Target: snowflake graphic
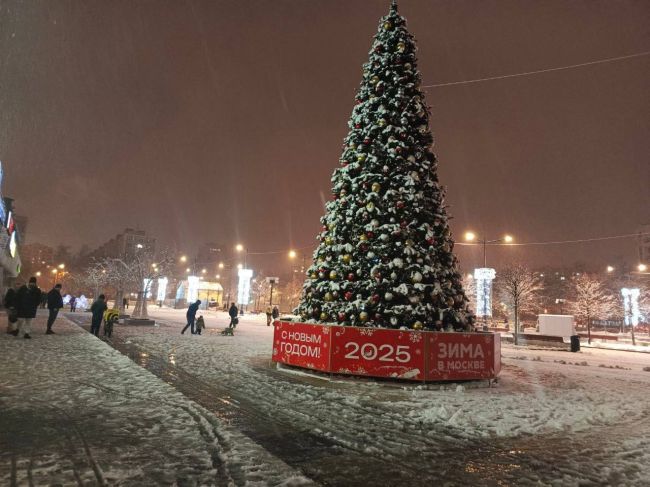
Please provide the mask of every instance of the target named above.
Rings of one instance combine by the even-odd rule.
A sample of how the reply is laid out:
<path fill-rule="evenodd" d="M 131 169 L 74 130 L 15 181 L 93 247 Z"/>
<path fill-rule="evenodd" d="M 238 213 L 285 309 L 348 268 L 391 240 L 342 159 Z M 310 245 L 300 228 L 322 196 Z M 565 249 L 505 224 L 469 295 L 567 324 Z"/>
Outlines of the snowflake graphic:
<path fill-rule="evenodd" d="M 422 334 L 418 333 L 411 333 L 409 337 L 411 342 L 414 343 L 419 343 L 421 340 L 422 342 Z"/>
<path fill-rule="evenodd" d="M 364 328 L 360 329 L 360 334 L 363 336 L 373 336 L 374 332 L 375 331 L 371 328 Z"/>

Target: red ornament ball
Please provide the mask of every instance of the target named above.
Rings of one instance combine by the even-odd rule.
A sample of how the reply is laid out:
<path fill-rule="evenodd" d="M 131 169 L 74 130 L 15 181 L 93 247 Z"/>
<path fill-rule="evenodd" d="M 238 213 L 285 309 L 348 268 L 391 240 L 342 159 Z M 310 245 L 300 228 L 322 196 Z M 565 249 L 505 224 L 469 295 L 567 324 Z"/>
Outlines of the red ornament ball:
<path fill-rule="evenodd" d="M 404 208 L 405 204 L 403 200 L 402 202 L 401 200 L 397 202 L 396 205 L 397 208 L 400 209 Z"/>
<path fill-rule="evenodd" d="M 347 277 L 349 281 L 353 281 L 355 278 L 356 277 L 354 273 L 350 272 L 352 273 L 349 273 Z M 347 293 L 346 294 L 347 296 Z"/>
<path fill-rule="evenodd" d="M 338 321 L 341 322 L 345 321 L 346 317 L 346 314 L 342 312 L 341 311 L 338 315 Z"/>
<path fill-rule="evenodd" d="M 374 303 L 378 303 L 380 299 L 380 296 L 377 294 L 376 294 L 372 296 L 372 300 Z"/>
<path fill-rule="evenodd" d="M 352 299 L 353 295 L 354 294 L 350 291 L 347 291 L 344 296 L 347 301 L 350 301 Z"/>

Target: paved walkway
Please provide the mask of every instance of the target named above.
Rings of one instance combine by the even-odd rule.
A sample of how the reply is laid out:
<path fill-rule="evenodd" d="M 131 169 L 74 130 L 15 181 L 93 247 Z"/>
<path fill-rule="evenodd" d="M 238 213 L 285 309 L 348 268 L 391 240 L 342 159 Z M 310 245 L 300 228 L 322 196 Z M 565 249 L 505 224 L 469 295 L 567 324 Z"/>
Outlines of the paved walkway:
<path fill-rule="evenodd" d="M 3 364 L 0 370 L 0 485 L 304 485 L 308 482 L 284 464 L 248 440 L 224 429 L 215 417 L 171 387 L 79 327 L 60 316 L 54 327 L 56 335 L 45 335 L 45 315 L 39 315 L 33 324 L 32 341 L 6 334 L 6 316 L 0 316 L 0 354 Z"/>

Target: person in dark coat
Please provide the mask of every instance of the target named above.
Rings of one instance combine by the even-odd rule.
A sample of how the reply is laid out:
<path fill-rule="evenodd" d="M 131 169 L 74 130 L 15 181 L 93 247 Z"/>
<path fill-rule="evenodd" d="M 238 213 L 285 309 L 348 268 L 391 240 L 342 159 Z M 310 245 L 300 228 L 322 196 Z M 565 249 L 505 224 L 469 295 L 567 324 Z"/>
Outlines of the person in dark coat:
<path fill-rule="evenodd" d="M 187 322 L 186 326 L 182 330 L 181 334 L 184 334 L 188 327 L 191 328 L 191 334 L 195 334 L 195 328 L 194 326 L 195 322 L 196 314 L 202 301 L 198 300 L 189 306 L 186 314 Z"/>
<path fill-rule="evenodd" d="M 77 298 L 73 295 L 72 295 L 69 302 L 70 306 L 70 310 L 71 312 L 75 312 L 76 310 Z"/>
<path fill-rule="evenodd" d="M 16 292 L 16 298 L 17 322 L 12 324 L 12 335 L 17 336 L 22 332 L 25 339 L 30 339 L 31 327 L 31 322 L 36 316 L 37 309 L 40 303 L 41 297 L 41 291 L 37 286 L 37 282 L 36 277 L 30 277 L 28 285 L 24 285 Z"/>
<path fill-rule="evenodd" d="M 63 300 L 61 295 L 61 291 L 62 285 L 57 283 L 52 290 L 47 293 L 47 306 L 49 313 L 47 324 L 47 329 L 46 334 L 54 334 L 52 327 L 60 309 L 63 308 Z"/>
<path fill-rule="evenodd" d="M 41 299 L 40 306 L 41 308 L 45 308 L 47 304 L 48 298 L 48 293 L 47 293 L 43 291 L 41 294 Z"/>
<path fill-rule="evenodd" d="M 122 301 L 123 307 L 124 309 L 128 309 L 129 307 L 129 302 L 128 298 L 124 297 Z"/>
<path fill-rule="evenodd" d="M 20 286 L 15 282 L 14 286 L 9 288 L 6 293 L 3 302 L 3 304 L 6 310 L 8 321 L 7 333 L 13 333 L 12 329 L 11 324 L 16 322 L 17 318 L 16 305 L 16 297 L 17 291 Z"/>
<path fill-rule="evenodd" d="M 100 294 L 97 300 L 93 302 L 91 307 L 92 319 L 91 324 L 91 328 L 90 332 L 96 336 L 98 336 L 100 328 L 104 313 L 108 309 L 107 307 L 104 294 Z"/>
<path fill-rule="evenodd" d="M 272 317 L 274 321 L 278 319 L 280 314 L 279 310 L 277 306 L 274 306 L 272 312 Z"/>
<path fill-rule="evenodd" d="M 229 327 L 236 327 L 236 326 L 238 322 L 238 309 L 235 304 L 236 303 L 232 302 L 228 312 L 231 319 L 230 322 Z"/>

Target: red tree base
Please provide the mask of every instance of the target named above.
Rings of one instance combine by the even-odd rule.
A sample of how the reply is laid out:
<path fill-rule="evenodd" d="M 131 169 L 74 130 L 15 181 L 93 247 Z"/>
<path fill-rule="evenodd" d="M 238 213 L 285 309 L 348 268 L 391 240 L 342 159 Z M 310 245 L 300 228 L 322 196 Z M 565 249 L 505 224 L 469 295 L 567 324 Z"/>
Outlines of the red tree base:
<path fill-rule="evenodd" d="M 438 381 L 492 379 L 497 377 L 501 368 L 500 335 L 489 333 L 451 333 L 352 327 L 276 321 L 272 360 L 284 364 L 331 373 L 422 381 Z"/>

